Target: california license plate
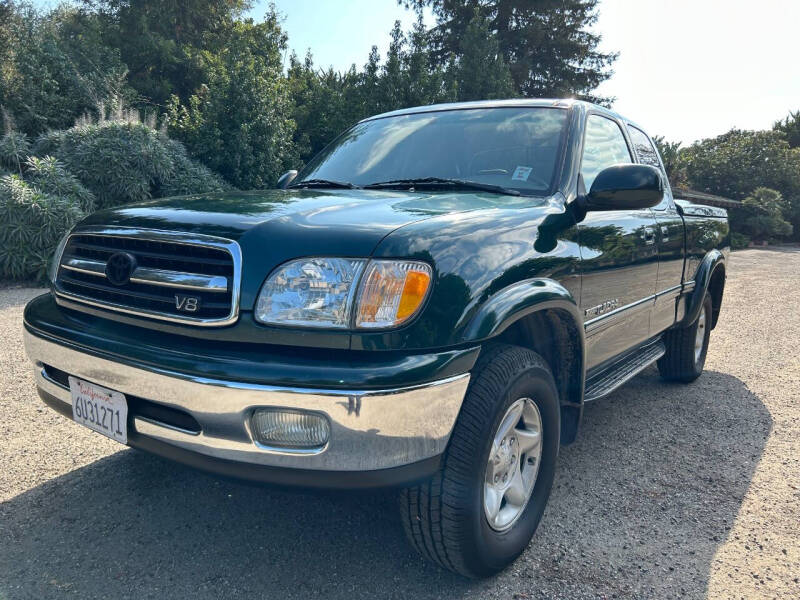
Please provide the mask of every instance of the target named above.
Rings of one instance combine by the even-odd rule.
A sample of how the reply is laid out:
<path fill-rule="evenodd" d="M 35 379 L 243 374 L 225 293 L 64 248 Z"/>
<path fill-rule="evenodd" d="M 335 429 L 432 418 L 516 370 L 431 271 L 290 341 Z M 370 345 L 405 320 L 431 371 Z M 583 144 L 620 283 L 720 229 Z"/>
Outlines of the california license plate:
<path fill-rule="evenodd" d="M 119 442 L 127 445 L 127 414 L 128 410 L 126 398 L 123 394 L 70 376 L 69 381 L 72 400 L 73 417 L 75 421 L 86 426 Z"/>

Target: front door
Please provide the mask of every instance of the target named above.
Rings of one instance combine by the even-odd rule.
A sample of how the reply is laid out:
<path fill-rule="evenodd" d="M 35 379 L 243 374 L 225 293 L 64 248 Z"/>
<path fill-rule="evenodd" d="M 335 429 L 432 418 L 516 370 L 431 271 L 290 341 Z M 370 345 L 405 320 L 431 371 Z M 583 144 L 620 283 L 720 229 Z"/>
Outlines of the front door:
<path fill-rule="evenodd" d="M 664 199 L 653 210 L 657 227 L 657 241 L 659 262 L 654 306 L 649 333 L 654 336 L 675 324 L 677 300 L 680 294 L 683 273 L 685 240 L 683 219 L 678 212 L 673 200 L 668 180 L 655 146 L 646 134 L 635 126 L 628 124 L 628 132 L 634 149 L 640 163 L 656 167 L 661 171 L 664 180 L 665 194 Z"/>
<path fill-rule="evenodd" d="M 658 254 L 656 242 L 656 222 L 651 209 L 613 211 L 591 211 L 578 226 L 578 239 L 580 244 L 582 281 L 580 305 L 586 330 L 587 368 L 591 369 L 649 338 L 651 317 L 658 270 Z M 597 174 L 605 168 L 616 164 L 633 162 L 629 147 L 618 122 L 608 117 L 591 113 L 587 119 L 581 170 L 584 189 L 589 190 Z"/>

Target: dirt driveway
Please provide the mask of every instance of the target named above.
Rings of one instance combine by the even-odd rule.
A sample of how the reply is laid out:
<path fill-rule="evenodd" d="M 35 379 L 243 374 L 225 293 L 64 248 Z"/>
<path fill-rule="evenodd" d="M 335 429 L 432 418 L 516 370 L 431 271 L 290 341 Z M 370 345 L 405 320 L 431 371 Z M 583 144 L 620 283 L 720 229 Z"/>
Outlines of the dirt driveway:
<path fill-rule="evenodd" d="M 721 320 L 712 335 L 706 373 L 691 386 L 665 384 L 651 368 L 610 397 L 587 406 L 579 442 L 562 450 L 555 489 L 540 529 L 523 557 L 501 576 L 482 582 L 467 581 L 424 563 L 405 545 L 392 494 L 310 495 L 244 485 L 214 478 L 118 445 L 53 413 L 39 401 L 22 347 L 21 314 L 24 303 L 42 290 L 0 289 L 0 375 L 2 382 L 0 441 L 0 598 L 380 598 L 800 598 L 800 250 L 749 250 L 733 254 Z"/>

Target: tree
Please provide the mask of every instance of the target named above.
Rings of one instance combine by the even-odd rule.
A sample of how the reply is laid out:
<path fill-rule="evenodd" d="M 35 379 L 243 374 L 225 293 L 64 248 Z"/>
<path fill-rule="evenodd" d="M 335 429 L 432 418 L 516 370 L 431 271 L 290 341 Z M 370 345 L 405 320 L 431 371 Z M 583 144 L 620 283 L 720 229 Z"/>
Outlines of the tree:
<path fill-rule="evenodd" d="M 610 68 L 618 54 L 598 52 L 600 36 L 588 30 L 597 20 L 597 0 L 397 0 L 400 4 L 420 10 L 427 5 L 432 8 L 438 23 L 431 33 L 434 47 L 441 64 L 452 54 L 458 57 L 464 52 L 463 42 L 476 13 L 487 20 L 489 36 L 496 39 L 501 54 L 510 71 L 516 92 L 525 97 L 552 97 L 575 96 L 606 103 L 611 99 L 594 97 L 593 90 L 612 75 Z"/>
<path fill-rule="evenodd" d="M 681 159 L 681 142 L 670 142 L 666 140 L 664 136 L 653 136 L 653 140 L 660 154 L 671 186 L 678 189 L 684 189 L 688 187 L 688 180 L 684 164 Z"/>
<path fill-rule="evenodd" d="M 458 100 L 462 101 L 488 99 L 506 98 L 514 95 L 514 86 L 508 66 L 501 55 L 497 39 L 491 35 L 489 20 L 476 9 L 472 18 L 469 22 L 459 45 L 458 59 L 449 68 L 454 69 Z"/>
<path fill-rule="evenodd" d="M 131 96 L 125 81 L 127 69 L 116 50 L 101 43 L 93 21 L 67 5 L 48 12 L 40 12 L 27 4 L 3 3 L 0 12 L 0 84 L 0 103 L 13 118 L 16 129 L 29 135 L 34 136 L 48 129 L 57 129 L 71 126 L 77 118 L 86 112 L 95 113 L 98 104 L 106 103 L 115 97 L 124 98 Z"/>
<path fill-rule="evenodd" d="M 294 54 L 290 58 L 290 64 L 287 74 L 289 91 L 292 102 L 292 117 L 296 124 L 294 144 L 301 162 L 305 162 L 325 146 L 337 135 L 365 116 L 364 108 L 361 100 L 359 87 L 361 76 L 353 67 L 342 74 L 330 68 L 325 71 L 314 68 L 313 58 L 309 52 L 302 63 Z"/>
<path fill-rule="evenodd" d="M 447 91 L 443 88 L 445 79 L 444 68 L 435 62 L 430 46 L 430 35 L 426 28 L 421 14 L 419 14 L 417 20 L 408 36 L 408 50 L 404 56 L 404 64 L 407 74 L 407 85 L 405 101 L 409 106 L 425 105 L 450 100 Z"/>
<path fill-rule="evenodd" d="M 774 124 L 773 129 L 783 134 L 786 140 L 792 148 L 796 148 L 800 147 L 800 110 L 794 112 L 790 112 L 786 118 L 778 121 Z"/>
<path fill-rule="evenodd" d="M 298 162 L 293 143 L 295 124 L 291 117 L 291 98 L 288 83 L 282 72 L 282 53 L 286 47 L 286 36 L 280 26 L 277 13 L 271 9 L 262 24 L 247 20 L 235 23 L 228 45 L 217 54 L 203 52 L 203 60 L 207 62 L 207 81 L 184 104 L 176 94 L 171 97 L 168 109 L 167 120 L 170 133 L 185 144 L 190 153 L 235 186 L 246 189 L 272 186 L 284 170 Z"/>
<path fill-rule="evenodd" d="M 98 20 L 103 44 L 118 49 L 122 60 L 129 68 L 129 83 L 139 94 L 142 103 L 164 107 L 172 94 L 182 101 L 186 101 L 207 79 L 207 53 L 215 54 L 223 49 L 236 34 L 236 25 L 244 11 L 251 7 L 249 0 L 83 0 L 85 17 Z"/>

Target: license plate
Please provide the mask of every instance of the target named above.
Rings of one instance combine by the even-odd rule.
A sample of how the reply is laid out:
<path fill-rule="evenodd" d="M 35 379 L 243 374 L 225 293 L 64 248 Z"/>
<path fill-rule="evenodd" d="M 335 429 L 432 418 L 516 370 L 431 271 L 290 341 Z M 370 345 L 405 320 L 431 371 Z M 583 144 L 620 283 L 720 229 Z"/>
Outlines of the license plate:
<path fill-rule="evenodd" d="M 72 398 L 73 418 L 76 422 L 82 424 L 123 444 L 127 444 L 127 402 L 124 394 L 69 376 L 69 384 Z"/>

